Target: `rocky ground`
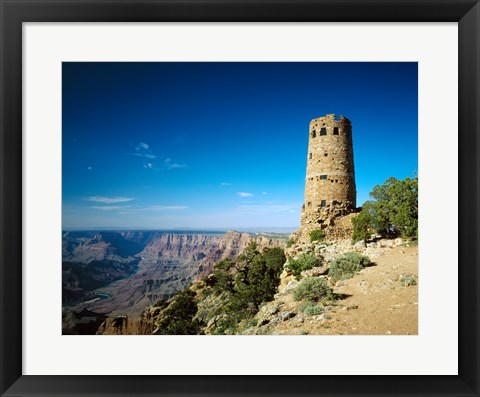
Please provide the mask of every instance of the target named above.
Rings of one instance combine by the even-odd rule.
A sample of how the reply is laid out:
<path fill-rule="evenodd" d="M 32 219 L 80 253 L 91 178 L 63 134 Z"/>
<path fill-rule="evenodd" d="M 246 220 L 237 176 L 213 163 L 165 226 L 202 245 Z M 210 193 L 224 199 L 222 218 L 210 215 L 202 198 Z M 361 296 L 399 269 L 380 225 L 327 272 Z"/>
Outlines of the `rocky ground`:
<path fill-rule="evenodd" d="M 303 252 L 314 251 L 323 255 L 326 260 L 326 265 L 302 273 L 302 279 L 309 277 L 323 277 L 327 279 L 328 264 L 335 256 L 348 251 L 356 251 L 369 256 L 373 263 L 349 279 L 334 283 L 329 279 L 329 284 L 340 298 L 336 302 L 325 307 L 323 313 L 308 316 L 300 310 L 300 303 L 293 300 L 293 290 L 299 282 L 293 275 L 284 272 L 275 300 L 262 307 L 256 317 L 257 325 L 244 330 L 244 334 L 313 335 L 418 335 L 418 247 L 400 239 L 394 240 L 381 240 L 370 244 L 365 248 L 362 243 L 351 246 L 349 241 L 340 241 L 334 244 L 308 244 L 296 245 L 287 250 L 291 257 Z"/>

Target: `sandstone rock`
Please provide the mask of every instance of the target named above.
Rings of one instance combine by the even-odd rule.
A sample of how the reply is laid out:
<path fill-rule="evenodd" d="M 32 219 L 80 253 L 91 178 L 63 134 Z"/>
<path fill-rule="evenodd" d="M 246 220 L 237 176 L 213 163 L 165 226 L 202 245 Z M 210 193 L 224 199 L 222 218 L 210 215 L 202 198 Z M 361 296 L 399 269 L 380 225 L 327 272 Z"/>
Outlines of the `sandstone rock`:
<path fill-rule="evenodd" d="M 324 265 L 319 267 L 315 267 L 311 269 L 301 272 L 300 277 L 303 278 L 312 277 L 316 277 L 328 274 L 329 268 L 330 267 L 326 264 Z"/>
<path fill-rule="evenodd" d="M 222 314 L 221 314 L 213 317 L 209 320 L 206 327 L 205 332 L 208 333 L 212 332 L 216 327 L 219 322 L 225 318 L 226 318 L 226 315 Z"/>
<path fill-rule="evenodd" d="M 290 311 L 286 311 L 279 314 L 279 319 L 280 317 L 281 321 L 285 321 L 291 318 L 295 317 L 296 313 Z"/>
<path fill-rule="evenodd" d="M 397 238 L 395 239 L 394 240 L 394 246 L 400 246 L 404 244 L 404 240 L 401 238 Z"/>
<path fill-rule="evenodd" d="M 361 251 L 365 250 L 365 242 L 364 240 L 360 240 L 353 245 L 353 249 L 358 250 L 356 251 Z"/>
<path fill-rule="evenodd" d="M 258 328 L 254 327 L 252 327 L 245 329 L 242 333 L 242 335 L 258 335 Z"/>
<path fill-rule="evenodd" d="M 260 326 L 267 324 L 272 321 L 275 315 L 279 310 L 279 306 L 275 303 L 268 303 L 261 307 L 257 314 L 256 313 L 255 318 L 257 321 L 257 325 Z"/>
<path fill-rule="evenodd" d="M 294 279 L 290 279 L 286 284 L 287 285 L 280 285 L 279 290 L 280 293 L 285 293 L 294 289 L 299 283 L 300 282 Z"/>
<path fill-rule="evenodd" d="M 368 256 L 371 259 L 373 259 L 383 255 L 384 251 L 384 249 L 380 248 L 368 248 L 364 251 L 364 255 Z"/>
<path fill-rule="evenodd" d="M 393 240 L 387 239 L 382 239 L 377 242 L 377 246 L 380 247 L 386 247 L 391 248 L 394 244 Z"/>
<path fill-rule="evenodd" d="M 105 320 L 99 328 L 96 334 L 99 335 L 151 335 L 154 331 L 154 319 L 148 314 L 144 313 L 141 318 L 128 319 L 128 316 L 120 316 L 110 317 Z"/>

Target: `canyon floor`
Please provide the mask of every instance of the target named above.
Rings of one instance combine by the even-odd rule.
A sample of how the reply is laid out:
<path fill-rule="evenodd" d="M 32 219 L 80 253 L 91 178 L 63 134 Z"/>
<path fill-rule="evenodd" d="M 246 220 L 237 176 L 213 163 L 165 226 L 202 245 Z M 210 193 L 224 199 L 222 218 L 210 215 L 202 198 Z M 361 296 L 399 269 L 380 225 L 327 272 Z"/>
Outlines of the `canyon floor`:
<path fill-rule="evenodd" d="M 373 264 L 367 267 L 350 279 L 337 282 L 334 288 L 334 292 L 344 297 L 322 314 L 310 316 L 298 312 L 299 303 L 294 301 L 290 292 L 277 294 L 275 301 L 269 305 L 277 305 L 276 310 L 281 313 L 298 313 L 291 317 L 283 315 L 286 320 L 269 325 L 262 331 L 261 327 L 256 333 L 301 335 L 418 335 L 418 246 L 400 246 L 399 247 L 375 249 L 375 256 L 372 260 Z M 416 284 L 408 286 L 401 282 L 402 275 L 407 275 L 416 279 Z"/>

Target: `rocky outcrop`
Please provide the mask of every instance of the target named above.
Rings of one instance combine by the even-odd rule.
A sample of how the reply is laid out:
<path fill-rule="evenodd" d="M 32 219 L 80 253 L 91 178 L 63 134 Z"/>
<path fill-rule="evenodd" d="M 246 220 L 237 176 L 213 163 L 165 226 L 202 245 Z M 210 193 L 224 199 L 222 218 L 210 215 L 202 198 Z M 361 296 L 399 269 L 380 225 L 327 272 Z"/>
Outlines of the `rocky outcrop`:
<path fill-rule="evenodd" d="M 62 335 L 94 335 L 99 327 L 107 318 L 106 314 L 97 313 L 84 308 L 80 310 L 72 310 L 68 308 L 62 308 Z"/>
<path fill-rule="evenodd" d="M 339 240 L 334 243 L 328 241 L 316 242 L 298 242 L 285 249 L 285 255 L 289 258 L 297 258 L 299 255 L 312 253 L 318 256 L 324 257 L 326 263 L 330 262 L 336 257 L 348 252 L 354 251 L 370 257 L 372 259 L 378 256 L 388 249 L 401 246 L 407 243 L 403 238 L 389 239 L 383 239 L 379 238 L 366 244 L 362 240 L 352 245 L 352 244 L 350 239 Z"/>
<path fill-rule="evenodd" d="M 132 240 L 118 232 L 113 231 L 91 232 L 76 232 L 66 231 L 62 237 L 62 257 L 63 261 L 72 261 L 82 263 L 89 263 L 92 261 L 112 260 L 119 261 L 128 261 L 142 250 L 145 245 L 137 238 Z"/>
<path fill-rule="evenodd" d="M 231 231 L 224 234 L 163 234 L 155 238 L 151 238 L 149 242 L 140 254 L 145 261 L 154 261 L 161 257 L 179 258 L 189 262 L 194 262 L 198 270 L 194 279 L 198 280 L 211 273 L 214 264 L 223 259 L 236 257 L 244 250 L 249 243 L 253 241 L 257 243 L 260 248 L 271 247 L 269 248 L 285 246 L 285 237 L 275 238 L 259 235 L 252 235 L 248 233 L 242 233 Z"/>
<path fill-rule="evenodd" d="M 337 241 L 343 239 L 351 238 L 353 227 L 352 220 L 358 213 L 353 213 L 349 207 L 341 203 L 337 203 L 336 205 L 325 208 L 320 208 L 315 212 L 311 212 L 308 217 L 302 219 L 302 226 L 290 236 L 292 240 L 299 242 L 310 242 L 310 233 L 314 230 L 322 230 L 326 240 L 329 241 Z"/>
<path fill-rule="evenodd" d="M 109 317 L 101 324 L 96 333 L 98 335 L 152 335 L 154 331 L 156 319 L 160 312 L 160 308 L 153 307 L 149 307 L 139 317 L 119 316 Z"/>
<path fill-rule="evenodd" d="M 273 301 L 267 303 L 261 307 L 247 328 L 240 331 L 244 335 L 344 335 L 352 334 L 359 335 L 371 334 L 376 335 L 401 335 L 418 334 L 418 247 L 407 240 L 399 239 L 379 239 L 366 245 L 362 242 L 353 246 L 350 240 L 342 240 L 335 243 L 300 243 L 286 249 L 288 256 L 294 258 L 306 252 L 321 254 L 325 259 L 324 265 L 302 272 L 298 280 L 287 268 L 281 275 L 279 287 Z M 350 278 L 338 281 L 330 279 L 326 270 L 333 259 L 350 251 L 358 252 L 375 259 L 373 265 L 365 268 Z M 332 302 L 308 302 L 304 299 L 300 301 L 294 300 L 294 291 L 303 281 L 311 278 L 323 278 L 333 290 L 336 300 Z"/>
<path fill-rule="evenodd" d="M 134 333 L 141 329 L 150 330 L 144 323 L 138 324 L 140 314 L 147 306 L 154 305 L 157 301 L 170 298 L 178 291 L 182 290 L 194 282 L 199 281 L 212 272 L 215 263 L 223 259 L 237 257 L 247 246 L 252 241 L 258 244 L 259 249 L 278 247 L 285 247 L 287 236 L 256 235 L 231 231 L 224 234 L 199 234 L 159 233 L 137 232 L 122 233 L 122 238 L 146 243 L 144 249 L 134 257 L 139 260 L 137 272 L 126 278 L 115 282 L 96 291 L 109 297 L 96 300 L 85 307 L 100 313 L 108 313 L 112 317 L 106 321 L 102 332 L 107 334 L 126 333 Z M 111 319 L 119 317 L 115 322 Z"/>

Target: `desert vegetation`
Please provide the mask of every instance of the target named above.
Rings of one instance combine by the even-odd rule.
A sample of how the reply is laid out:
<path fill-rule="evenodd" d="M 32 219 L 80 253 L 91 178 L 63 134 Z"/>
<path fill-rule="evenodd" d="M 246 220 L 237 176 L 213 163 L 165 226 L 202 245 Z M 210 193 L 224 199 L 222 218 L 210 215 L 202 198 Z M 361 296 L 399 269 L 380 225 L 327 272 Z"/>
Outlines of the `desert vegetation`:
<path fill-rule="evenodd" d="M 353 226 L 352 240 L 354 243 L 361 240 L 366 242 L 373 233 L 389 238 L 402 237 L 414 239 L 418 239 L 418 176 L 412 178 L 406 178 L 401 180 L 391 177 L 382 185 L 376 185 L 370 193 L 371 200 L 364 203 L 361 212 L 352 220 Z"/>
<path fill-rule="evenodd" d="M 182 334 L 201 333 L 205 332 L 215 334 L 233 334 L 242 328 L 252 325 L 253 318 L 258 311 L 261 305 L 273 299 L 286 258 L 282 248 L 266 248 L 260 252 L 256 243 L 251 242 L 243 253 L 233 260 L 227 259 L 219 262 L 215 265 L 213 273 L 196 286 L 196 292 L 188 289 L 175 296 L 159 317 L 155 334 Z"/>

